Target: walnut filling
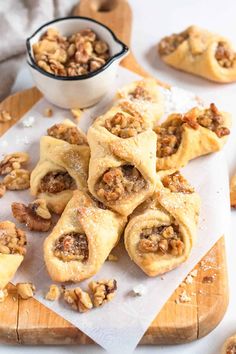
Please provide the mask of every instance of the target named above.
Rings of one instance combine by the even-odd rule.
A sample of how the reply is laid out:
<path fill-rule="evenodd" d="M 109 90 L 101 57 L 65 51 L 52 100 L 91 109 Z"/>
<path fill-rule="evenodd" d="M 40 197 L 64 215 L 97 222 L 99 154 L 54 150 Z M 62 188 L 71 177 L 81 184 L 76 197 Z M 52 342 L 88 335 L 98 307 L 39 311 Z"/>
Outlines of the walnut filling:
<path fill-rule="evenodd" d="M 175 51 L 178 47 L 181 44 L 186 40 L 188 39 L 189 35 L 188 31 L 185 31 L 178 34 L 173 34 L 170 36 L 164 37 L 160 42 L 158 48 L 159 54 L 162 56 L 168 55 Z"/>
<path fill-rule="evenodd" d="M 7 254 L 16 254 L 25 255 L 26 251 L 25 247 L 27 243 L 25 233 L 21 230 L 17 228 L 16 227 L 14 223 L 8 222 L 1 222 L 0 225 L 0 253 Z"/>
<path fill-rule="evenodd" d="M 111 118 L 106 119 L 105 124 L 105 128 L 113 134 L 124 139 L 132 137 L 142 132 L 146 129 L 146 125 L 144 120 L 141 116 L 137 115 L 126 115 L 121 112 L 118 112 Z"/>
<path fill-rule="evenodd" d="M 222 125 L 223 123 L 223 117 L 219 110 L 217 108 L 214 103 L 211 103 L 209 109 L 205 109 L 202 114 L 200 114 L 197 118 L 197 123 L 202 126 L 215 132 L 218 137 L 220 138 L 222 137 L 230 134 L 230 130 Z"/>
<path fill-rule="evenodd" d="M 138 169 L 131 165 L 125 165 L 115 168 L 111 168 L 105 172 L 96 186 L 96 191 L 99 198 L 104 199 L 109 202 L 114 202 L 122 199 L 126 197 L 132 193 L 138 193 L 148 185 L 145 180 L 141 174 Z"/>
<path fill-rule="evenodd" d="M 147 228 L 143 229 L 140 235 L 140 240 L 138 244 L 138 248 L 140 252 L 145 253 L 154 252 L 152 253 L 157 253 L 160 255 L 166 254 L 170 254 L 174 256 L 179 256 L 183 254 L 184 248 L 184 244 L 181 238 L 179 227 L 174 224 L 169 225 L 165 225 L 157 227 Z"/>
<path fill-rule="evenodd" d="M 148 92 L 143 86 L 137 85 L 134 91 L 130 93 L 130 96 L 134 99 L 139 99 L 147 101 L 151 101 L 152 98 L 151 97 Z"/>
<path fill-rule="evenodd" d="M 84 234 L 79 233 L 75 232 L 71 232 L 62 236 L 56 241 L 54 251 L 54 255 L 60 259 L 66 262 L 75 260 L 77 261 L 81 261 L 85 262 L 88 258 L 89 257 L 88 242 L 86 235 Z"/>
<path fill-rule="evenodd" d="M 67 126 L 64 124 L 55 124 L 47 130 L 48 135 L 57 139 L 60 139 L 65 141 L 71 144 L 82 145 L 87 143 L 85 138 L 79 131 L 76 127 L 73 127 Z"/>
<path fill-rule="evenodd" d="M 171 120 L 168 124 L 164 124 L 160 126 L 156 127 L 155 131 L 157 135 L 157 147 L 156 154 L 158 158 L 166 157 L 171 155 L 175 153 L 178 149 L 181 142 L 182 134 L 182 124 L 183 126 L 182 116 L 177 114 L 175 119 Z"/>
<path fill-rule="evenodd" d="M 189 194 L 194 192 L 194 189 L 187 181 L 179 172 L 175 172 L 175 173 L 165 176 L 162 180 L 162 182 L 165 188 L 168 188 L 171 192 L 180 193 L 184 193 Z"/>
<path fill-rule="evenodd" d="M 236 354 L 236 344 L 231 344 L 231 345 L 227 347 L 226 352 L 226 354 Z"/>
<path fill-rule="evenodd" d="M 215 57 L 219 64 L 221 66 L 224 68 L 231 68 L 235 65 L 236 59 L 236 54 L 229 46 L 226 42 L 220 41 L 218 44 L 217 49 L 216 47 Z"/>
<path fill-rule="evenodd" d="M 72 190 L 76 188 L 76 187 L 75 183 L 73 179 L 67 172 L 59 171 L 53 171 L 55 172 L 50 172 L 45 175 L 42 179 L 40 183 L 39 191 L 42 192 L 46 192 L 54 194 L 61 192 L 65 190 Z"/>

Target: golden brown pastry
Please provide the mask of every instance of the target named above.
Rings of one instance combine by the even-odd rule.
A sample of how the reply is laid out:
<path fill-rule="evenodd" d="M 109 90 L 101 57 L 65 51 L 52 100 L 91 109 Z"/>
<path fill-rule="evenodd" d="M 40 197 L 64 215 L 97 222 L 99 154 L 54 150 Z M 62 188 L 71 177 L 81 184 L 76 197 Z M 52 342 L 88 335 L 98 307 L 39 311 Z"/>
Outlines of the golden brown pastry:
<path fill-rule="evenodd" d="M 156 123 L 164 113 L 164 101 L 163 96 L 155 79 L 148 78 L 143 80 L 135 81 L 129 84 L 118 90 L 116 94 L 116 99 L 118 99 L 118 103 L 122 105 L 123 102 L 130 105 L 138 112 L 148 121 L 150 122 L 151 126 L 155 126 Z"/>
<path fill-rule="evenodd" d="M 229 114 L 219 111 L 214 104 L 211 104 L 209 108 L 205 109 L 195 108 L 192 109 L 184 115 L 180 114 L 173 114 L 168 117 L 166 121 L 155 129 L 157 136 L 157 149 L 156 153 L 157 157 L 156 164 L 157 170 L 170 169 L 174 168 L 177 169 L 186 165 L 190 160 L 203 155 L 220 150 L 227 140 L 227 137 L 230 133 L 230 118 Z"/>
<path fill-rule="evenodd" d="M 9 221 L 2 221 L 0 224 L 0 290 L 4 288 L 13 277 L 23 260 L 26 252 L 26 237 L 24 232 L 16 227 L 15 224 Z"/>
<path fill-rule="evenodd" d="M 236 80 L 236 53 L 232 45 L 229 40 L 221 36 L 195 26 L 191 26 L 181 33 L 173 34 L 162 39 L 158 46 L 159 53 L 163 61 L 176 68 L 217 82 L 224 83 L 232 82 Z"/>
<path fill-rule="evenodd" d="M 48 130 L 49 136 L 42 136 L 40 143 L 40 159 L 34 170 L 32 171 L 30 184 L 32 195 L 45 200 L 49 208 L 56 213 L 61 214 L 73 194 L 73 190 L 77 189 L 86 190 L 87 188 L 87 179 L 90 150 L 85 136 L 70 120 L 66 120 L 62 123 L 54 126 Z"/>
<path fill-rule="evenodd" d="M 231 207 L 236 208 L 236 173 L 232 178 L 230 182 L 230 201 Z"/>
<path fill-rule="evenodd" d="M 87 194 L 78 190 L 74 191 L 73 198 L 70 200 L 57 224 L 50 235 L 46 239 L 44 245 L 44 258 L 50 277 L 55 281 L 63 282 L 68 281 L 79 282 L 92 276 L 98 272 L 112 249 L 118 241 L 125 225 L 126 219 L 107 209 L 100 203 L 92 198 Z"/>
<path fill-rule="evenodd" d="M 199 196 L 179 172 L 167 171 L 161 171 L 158 177 L 157 192 L 136 209 L 130 219 L 125 231 L 124 237 L 126 249 L 131 259 L 149 276 L 156 276 L 172 270 L 187 260 L 190 254 L 191 250 L 196 238 L 196 233 L 200 204 L 200 200 Z"/>
<path fill-rule="evenodd" d="M 109 110 L 106 114 L 98 118 L 89 129 L 88 134 L 88 140 L 91 151 L 91 156 L 89 168 L 88 188 L 93 195 L 107 206 L 121 214 L 127 216 L 154 191 L 156 174 L 155 167 L 156 135 L 149 127 L 146 120 L 140 114 L 129 109 L 127 111 L 117 105 Z"/>
<path fill-rule="evenodd" d="M 228 338 L 227 339 L 224 344 L 221 350 L 221 354 L 236 354 L 236 335 L 234 335 Z"/>

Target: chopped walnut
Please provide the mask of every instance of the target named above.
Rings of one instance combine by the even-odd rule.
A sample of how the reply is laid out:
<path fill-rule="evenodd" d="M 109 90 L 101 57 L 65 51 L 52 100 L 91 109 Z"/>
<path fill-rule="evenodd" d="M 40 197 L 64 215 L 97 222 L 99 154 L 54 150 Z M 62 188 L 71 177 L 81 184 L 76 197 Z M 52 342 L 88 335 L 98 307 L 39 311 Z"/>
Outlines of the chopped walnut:
<path fill-rule="evenodd" d="M 24 223 L 29 229 L 29 230 L 36 231 L 40 231 L 44 232 L 49 230 L 52 221 L 50 212 L 49 211 L 46 204 L 46 201 L 42 199 L 38 199 L 31 203 L 27 206 L 21 203 L 12 203 L 12 211 L 13 215 L 20 223 Z"/>
<path fill-rule="evenodd" d="M 71 111 L 72 115 L 77 122 L 79 122 L 80 119 L 82 115 L 83 111 L 81 109 L 77 108 L 75 109 L 71 109 Z"/>
<path fill-rule="evenodd" d="M 0 222 L 0 253 L 7 254 L 16 254 L 25 255 L 26 251 L 26 247 L 25 247 L 27 243 L 26 240 L 26 236 L 24 232 L 16 227 L 15 224 L 9 221 L 4 221 Z"/>
<path fill-rule="evenodd" d="M 0 197 L 1 199 L 4 195 L 6 191 L 6 186 L 2 183 L 0 181 Z"/>
<path fill-rule="evenodd" d="M 53 116 L 53 112 L 52 108 L 48 107 L 44 109 L 43 114 L 45 117 L 52 117 Z"/>
<path fill-rule="evenodd" d="M 21 169 L 22 165 L 26 164 L 29 160 L 29 155 L 26 153 L 21 152 L 17 152 L 15 153 L 9 154 L 4 157 L 4 158 L 0 163 L 0 175 L 4 175 L 9 173 L 13 171 L 14 170 Z"/>
<path fill-rule="evenodd" d="M 51 284 L 48 292 L 45 296 L 45 299 L 50 301 L 54 301 L 58 300 L 61 294 L 61 292 L 58 286 L 53 284 Z"/>
<path fill-rule="evenodd" d="M 8 293 L 7 289 L 0 289 L 0 303 L 4 302 L 8 295 Z"/>
<path fill-rule="evenodd" d="M 88 242 L 87 238 L 88 237 L 84 234 L 74 232 L 70 232 L 70 233 L 65 234 L 58 238 L 55 243 L 54 250 L 54 255 L 65 262 L 76 260 L 77 261 L 81 261 L 86 262 L 89 256 Z"/>
<path fill-rule="evenodd" d="M 110 301 L 114 298 L 115 294 L 115 292 L 117 289 L 117 284 L 116 280 L 112 279 L 108 280 L 93 281 L 89 283 L 89 287 L 93 294 L 93 303 L 95 307 L 98 307 Z"/>
<path fill-rule="evenodd" d="M 105 124 L 105 128 L 113 134 L 124 139 L 132 137 L 142 132 L 147 129 L 147 127 L 144 120 L 142 116 L 136 115 L 128 115 L 121 112 L 117 112 L 113 117 L 106 119 Z"/>
<path fill-rule="evenodd" d="M 156 227 L 148 228 L 143 229 L 140 235 L 140 240 L 138 243 L 138 248 L 140 252 L 145 253 L 154 252 L 152 253 L 157 253 L 160 255 L 166 254 L 168 253 L 174 256 L 179 256 L 183 254 L 184 248 L 184 244 L 181 238 L 179 227 L 174 224 L 169 225 L 165 225 Z"/>
<path fill-rule="evenodd" d="M 163 38 L 160 42 L 158 46 L 159 55 L 164 56 L 168 55 L 174 52 L 183 42 L 189 38 L 189 34 L 188 31 L 185 31 L 178 34 L 173 34 L 169 36 Z"/>
<path fill-rule="evenodd" d="M 12 120 L 12 117 L 9 112 L 5 110 L 1 110 L 0 113 L 0 123 L 3 123 L 8 122 Z"/>
<path fill-rule="evenodd" d="M 91 309 L 92 309 L 93 305 L 90 297 L 88 293 L 84 291 L 82 291 L 78 286 L 77 288 L 68 290 L 65 290 L 64 294 L 64 298 L 67 303 L 70 304 L 73 309 L 77 310 L 82 313 L 86 312 Z"/>
<path fill-rule="evenodd" d="M 39 192 L 45 192 L 54 194 L 59 193 L 65 190 L 72 190 L 76 188 L 76 185 L 74 180 L 67 172 L 61 171 L 56 171 L 52 172 L 49 172 L 44 176 L 40 182 Z"/>
<path fill-rule="evenodd" d="M 130 96 L 134 99 L 142 100 L 147 101 L 151 101 L 151 97 L 146 89 L 140 84 L 135 87 L 134 91 L 130 93 Z"/>
<path fill-rule="evenodd" d="M 103 174 L 100 180 L 96 186 L 96 190 L 98 197 L 105 200 L 110 202 L 114 202 L 123 198 L 127 196 L 132 193 L 137 193 L 144 189 L 147 185 L 145 180 L 139 171 L 134 166 L 130 165 L 125 165 L 115 168 L 111 168 Z"/>
<path fill-rule="evenodd" d="M 21 298 L 22 299 L 26 300 L 33 297 L 35 293 L 35 286 L 31 283 L 18 283 L 17 285 L 16 283 L 17 293 Z"/>
<path fill-rule="evenodd" d="M 221 67 L 226 68 L 231 68 L 235 65 L 236 61 L 236 54 L 229 46 L 226 42 L 220 41 L 217 46 L 215 54 L 215 57 Z"/>
<path fill-rule="evenodd" d="M 178 193 L 184 193 L 189 194 L 194 192 L 194 189 L 181 174 L 178 171 L 170 175 L 167 175 L 163 177 L 162 182 L 165 188 L 168 188 L 171 192 Z"/>
<path fill-rule="evenodd" d="M 110 57 L 110 52 L 107 43 L 97 37 L 96 33 L 90 29 L 86 29 L 79 32 L 75 33 L 68 37 L 61 36 L 57 30 L 51 28 L 42 36 L 38 42 L 33 45 L 34 57 L 37 65 L 42 69 L 52 74 L 62 76 L 70 76 L 85 75 L 98 69 L 105 64 Z"/>
<path fill-rule="evenodd" d="M 55 138 L 63 140 L 71 144 L 82 145 L 87 144 L 87 141 L 85 136 L 74 126 L 66 126 L 68 125 L 61 123 L 63 124 L 56 124 L 47 130 L 48 135 Z"/>
<path fill-rule="evenodd" d="M 30 186 L 30 172 L 24 169 L 16 169 L 18 170 L 14 170 L 4 177 L 3 182 L 7 189 L 10 190 L 24 190 L 29 188 Z"/>

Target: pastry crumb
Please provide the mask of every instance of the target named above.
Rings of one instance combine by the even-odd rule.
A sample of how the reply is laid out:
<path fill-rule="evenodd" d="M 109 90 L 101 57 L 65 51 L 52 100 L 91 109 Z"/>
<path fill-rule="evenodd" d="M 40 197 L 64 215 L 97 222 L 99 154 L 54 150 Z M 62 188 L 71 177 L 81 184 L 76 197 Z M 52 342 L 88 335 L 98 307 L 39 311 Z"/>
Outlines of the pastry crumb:
<path fill-rule="evenodd" d="M 4 302 L 8 295 L 8 293 L 7 289 L 3 289 L 1 290 L 0 291 L 0 303 Z"/>
<path fill-rule="evenodd" d="M 74 119 L 78 122 L 79 122 L 81 117 L 83 113 L 83 111 L 81 109 L 77 108 L 75 109 L 71 109 L 71 112 Z"/>
<path fill-rule="evenodd" d="M 146 287 L 142 284 L 138 284 L 138 285 L 133 287 L 133 294 L 136 296 L 141 296 L 145 295 L 147 291 Z"/>
<path fill-rule="evenodd" d="M 5 110 L 1 110 L 0 113 L 0 123 L 3 123 L 8 122 L 12 120 L 12 117 L 9 112 Z"/>
<path fill-rule="evenodd" d="M 67 303 L 71 305 L 72 308 L 82 313 L 86 312 L 91 309 L 92 309 L 93 305 L 90 297 L 88 293 L 82 290 L 81 288 L 77 287 L 77 288 L 65 290 L 64 293 L 64 299 Z"/>
<path fill-rule="evenodd" d="M 110 253 L 107 259 L 107 261 L 116 262 L 118 261 L 118 257 L 114 255 L 111 253 Z"/>
<path fill-rule="evenodd" d="M 53 109 L 49 107 L 48 107 L 44 109 L 43 114 L 45 117 L 52 117 L 53 115 Z"/>
<path fill-rule="evenodd" d="M 50 285 L 50 286 L 49 290 L 45 296 L 45 299 L 51 301 L 55 301 L 59 299 L 61 292 L 58 286 L 54 284 Z"/>
<path fill-rule="evenodd" d="M 35 121 L 35 117 L 34 116 L 30 116 L 28 117 L 24 119 L 23 119 L 22 123 L 23 127 L 28 128 L 32 127 L 34 125 Z"/>
<path fill-rule="evenodd" d="M 26 300 L 33 297 L 35 293 L 35 286 L 31 283 L 17 283 L 16 286 L 17 290 L 17 294 L 23 299 Z"/>
<path fill-rule="evenodd" d="M 182 303 L 186 303 L 191 301 L 191 298 L 187 293 L 185 289 L 179 296 L 179 301 Z"/>
<path fill-rule="evenodd" d="M 98 307 L 110 301 L 114 298 L 116 290 L 117 290 L 117 283 L 115 279 L 109 279 L 111 280 L 107 280 L 93 281 L 89 283 L 89 287 L 93 295 L 93 303 L 95 307 Z"/>
<path fill-rule="evenodd" d="M 189 273 L 192 277 L 196 277 L 198 273 L 198 271 L 199 270 L 195 269 Z"/>
<path fill-rule="evenodd" d="M 187 284 L 192 284 L 193 282 L 193 278 L 190 274 L 186 277 L 185 282 Z"/>

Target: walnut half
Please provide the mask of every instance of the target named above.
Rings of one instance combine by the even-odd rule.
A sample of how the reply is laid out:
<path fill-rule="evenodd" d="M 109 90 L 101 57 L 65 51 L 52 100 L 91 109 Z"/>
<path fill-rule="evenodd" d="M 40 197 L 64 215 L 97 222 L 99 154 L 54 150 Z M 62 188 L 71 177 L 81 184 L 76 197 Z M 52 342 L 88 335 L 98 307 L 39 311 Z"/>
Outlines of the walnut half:
<path fill-rule="evenodd" d="M 4 158 L 0 163 L 0 175 L 4 175 L 9 173 L 13 171 L 14 170 L 21 169 L 21 166 L 25 164 L 29 161 L 29 156 L 27 153 L 21 152 L 17 152 L 15 153 L 9 154 L 4 157 Z"/>
<path fill-rule="evenodd" d="M 12 203 L 12 211 L 13 215 L 20 223 L 24 223 L 29 229 L 29 230 L 36 231 L 40 231 L 44 232 L 49 230 L 52 221 L 50 212 L 49 211 L 46 204 L 46 201 L 42 199 L 38 199 L 31 203 L 27 206 L 21 203 Z"/>
<path fill-rule="evenodd" d="M 93 294 L 93 303 L 95 307 L 98 307 L 102 305 L 107 302 L 111 301 L 114 297 L 115 296 L 115 292 L 117 289 L 117 284 L 116 280 L 112 279 L 108 280 L 94 281 L 90 282 L 89 287 Z"/>
<path fill-rule="evenodd" d="M 77 288 L 66 290 L 65 290 L 64 294 L 64 298 L 67 303 L 70 304 L 73 309 L 77 310 L 82 313 L 92 309 L 93 305 L 90 297 L 88 293 L 82 290 L 78 287 Z"/>
<path fill-rule="evenodd" d="M 30 172 L 24 169 L 17 169 L 12 171 L 4 177 L 3 182 L 7 189 L 10 190 L 24 190 L 29 188 L 30 186 Z"/>

